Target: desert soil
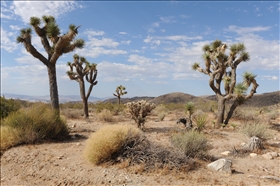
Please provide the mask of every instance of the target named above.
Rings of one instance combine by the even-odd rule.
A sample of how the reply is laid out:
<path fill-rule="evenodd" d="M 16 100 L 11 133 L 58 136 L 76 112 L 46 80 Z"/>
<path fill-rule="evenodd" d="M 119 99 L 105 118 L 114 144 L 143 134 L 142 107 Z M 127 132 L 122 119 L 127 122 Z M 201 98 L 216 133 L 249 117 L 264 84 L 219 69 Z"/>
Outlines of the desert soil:
<path fill-rule="evenodd" d="M 265 179 L 260 176 L 271 176 L 280 177 L 280 157 L 275 157 L 270 160 L 263 158 L 262 154 L 269 152 L 275 152 L 280 153 L 280 133 L 276 130 L 272 130 L 273 136 L 267 143 L 267 148 L 256 157 L 244 156 L 246 157 L 226 156 L 233 162 L 232 169 L 235 170 L 232 175 L 227 175 L 220 172 L 215 172 L 208 170 L 206 166 L 211 162 L 199 161 L 195 169 L 184 173 L 162 170 L 150 173 L 143 172 L 140 167 L 129 168 L 121 165 L 104 165 L 96 166 L 88 162 L 83 156 L 83 152 L 86 141 L 90 134 L 105 125 L 113 125 L 117 123 L 128 123 L 134 125 L 133 121 L 125 117 L 121 121 L 108 123 L 102 122 L 95 118 L 92 114 L 90 118 L 86 120 L 81 119 L 71 120 L 67 121 L 71 131 L 72 139 L 62 142 L 51 142 L 14 147 L 4 152 L 1 158 L 1 186 L 24 185 L 41 185 L 45 186 L 58 185 L 251 185 L 276 185 L 280 183 L 272 179 Z M 246 142 L 247 139 L 235 129 L 231 127 L 224 129 L 216 129 L 209 125 L 204 131 L 213 148 L 210 152 L 216 159 L 225 157 L 221 153 L 234 147 L 239 148 L 241 143 Z M 169 113 L 163 121 L 157 122 L 155 116 L 150 116 L 145 126 L 146 129 L 145 134 L 152 142 L 167 146 L 170 145 L 170 137 L 175 130 L 184 130 L 182 125 L 177 125 L 175 121 L 177 117 L 175 113 Z M 274 121 L 279 126 L 280 118 Z"/>

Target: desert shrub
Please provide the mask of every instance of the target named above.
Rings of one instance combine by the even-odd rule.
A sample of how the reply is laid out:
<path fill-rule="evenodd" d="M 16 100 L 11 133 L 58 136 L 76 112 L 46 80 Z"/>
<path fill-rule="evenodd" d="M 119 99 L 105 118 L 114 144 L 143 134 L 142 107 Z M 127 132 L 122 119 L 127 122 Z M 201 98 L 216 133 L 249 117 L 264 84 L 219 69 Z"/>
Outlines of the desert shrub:
<path fill-rule="evenodd" d="M 98 103 L 90 104 L 90 108 L 93 108 L 96 113 L 99 113 L 103 111 L 103 110 L 107 110 L 112 111 L 110 112 L 114 115 L 118 115 L 119 113 L 124 111 L 125 107 L 125 105 L 124 104 L 120 104 L 108 102 L 96 102 Z"/>
<path fill-rule="evenodd" d="M 123 125 L 119 124 L 117 125 L 105 126 L 96 132 L 92 134 L 86 142 L 85 148 L 83 153 L 86 159 L 95 164 L 107 163 L 114 164 L 119 163 L 126 162 L 126 166 L 130 166 L 141 165 L 143 171 L 148 171 L 163 168 L 176 169 L 183 170 L 187 171 L 193 168 L 194 163 L 187 158 L 186 158 L 184 154 L 174 149 L 171 151 L 163 147 L 153 144 L 143 135 L 142 131 L 135 127 L 130 125 Z"/>
<path fill-rule="evenodd" d="M 159 121 L 163 121 L 166 115 L 166 113 L 164 112 L 162 112 L 158 114 L 158 117 Z"/>
<path fill-rule="evenodd" d="M 198 112 L 195 112 L 192 118 L 192 120 L 193 120 L 197 127 L 198 132 L 201 132 L 205 127 L 208 121 L 207 120 L 207 114 L 205 114 L 205 113 L 201 111 L 196 111 Z"/>
<path fill-rule="evenodd" d="M 268 120 L 269 119 L 274 120 L 279 117 L 280 113 L 278 112 L 280 111 L 274 110 L 267 113 Z"/>
<path fill-rule="evenodd" d="M 244 123 L 241 129 L 240 128 L 240 132 L 247 136 L 247 137 L 251 138 L 251 137 L 255 136 L 263 140 L 269 139 L 271 136 L 271 134 L 269 130 L 269 125 L 267 124 L 262 123 L 258 121 L 248 121 Z"/>
<path fill-rule="evenodd" d="M 165 105 L 161 104 L 159 105 L 157 105 L 155 109 L 152 110 L 152 114 L 158 116 L 158 119 L 161 121 L 163 121 L 165 117 L 167 112 L 167 107 L 166 109 Z"/>
<path fill-rule="evenodd" d="M 98 116 L 99 120 L 102 121 L 106 122 L 110 122 L 114 121 L 113 115 L 112 114 L 110 110 L 105 109 L 99 113 Z"/>
<path fill-rule="evenodd" d="M 0 147 L 1 153 L 5 150 L 15 145 L 20 144 L 22 140 L 21 139 L 19 133 L 20 132 L 16 129 L 8 126 L 0 126 L 0 133 L 1 131 L 0 140 Z"/>
<path fill-rule="evenodd" d="M 171 139 L 172 144 L 177 148 L 178 148 L 184 152 L 184 153 L 187 157 L 196 158 L 202 158 L 207 156 L 208 154 L 208 152 L 211 148 L 210 144 L 208 143 L 207 139 L 203 134 L 196 131 L 189 131 L 187 132 L 174 134 Z"/>
<path fill-rule="evenodd" d="M 55 110 L 51 109 L 49 105 L 41 103 L 38 103 L 28 108 L 24 108 L 12 113 L 4 119 L 3 126 L 12 127 L 10 128 L 16 129 L 23 143 L 33 143 L 41 139 L 53 139 L 62 138 L 68 136 L 68 129 L 65 120 L 61 119 Z"/>
<path fill-rule="evenodd" d="M 164 104 L 163 104 L 168 111 L 176 111 L 181 110 L 182 112 L 185 108 L 185 104 L 181 103 L 166 103 Z"/>
<path fill-rule="evenodd" d="M 141 134 L 141 131 L 135 127 L 127 125 L 123 125 L 117 124 L 119 125 L 109 125 L 102 128 L 96 132 L 92 134 L 91 135 L 87 141 L 86 144 L 84 151 L 84 156 L 91 162 L 95 164 L 99 164 L 105 161 L 109 161 L 117 152 L 122 150 L 125 146 L 129 144 L 129 140 L 135 138 L 139 138 Z"/>
<path fill-rule="evenodd" d="M 82 109 L 71 109 L 65 108 L 67 109 L 62 109 L 61 112 L 61 114 L 67 118 L 72 119 L 79 119 L 84 113 Z"/>
<path fill-rule="evenodd" d="M 147 117 L 156 106 L 152 103 L 149 103 L 145 100 L 139 100 L 141 101 L 133 102 L 126 103 L 126 105 L 130 114 L 132 118 L 137 124 L 138 128 L 142 129 L 143 130 L 145 122 L 146 122 L 146 115 Z"/>
<path fill-rule="evenodd" d="M 20 109 L 20 105 L 18 101 L 17 103 L 14 99 L 7 99 L 3 96 L 1 96 L 0 99 L 0 105 L 1 115 L 1 119 L 2 119 L 6 117 L 11 113 L 16 111 Z"/>

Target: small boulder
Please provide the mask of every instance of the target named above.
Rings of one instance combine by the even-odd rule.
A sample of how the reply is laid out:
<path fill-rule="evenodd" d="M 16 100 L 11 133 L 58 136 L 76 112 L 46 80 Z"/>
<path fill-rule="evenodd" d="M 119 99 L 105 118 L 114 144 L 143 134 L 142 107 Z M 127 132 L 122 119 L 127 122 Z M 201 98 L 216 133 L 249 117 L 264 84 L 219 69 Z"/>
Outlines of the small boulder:
<path fill-rule="evenodd" d="M 256 157 L 258 155 L 255 153 L 250 153 L 250 157 Z"/>
<path fill-rule="evenodd" d="M 221 153 L 221 155 L 226 156 L 227 156 L 232 152 L 228 151 L 225 151 Z"/>
<path fill-rule="evenodd" d="M 269 160 L 273 159 L 272 155 L 268 153 L 267 154 L 263 154 L 262 157 L 265 159 Z"/>
<path fill-rule="evenodd" d="M 272 157 L 277 157 L 278 155 L 278 153 L 276 152 L 270 152 L 269 155 L 270 153 Z"/>
<path fill-rule="evenodd" d="M 207 165 L 208 168 L 214 171 L 218 171 L 228 173 L 226 174 L 231 174 L 232 172 L 231 168 L 232 164 L 232 161 L 227 159 L 221 158 L 223 159 L 219 159 Z"/>

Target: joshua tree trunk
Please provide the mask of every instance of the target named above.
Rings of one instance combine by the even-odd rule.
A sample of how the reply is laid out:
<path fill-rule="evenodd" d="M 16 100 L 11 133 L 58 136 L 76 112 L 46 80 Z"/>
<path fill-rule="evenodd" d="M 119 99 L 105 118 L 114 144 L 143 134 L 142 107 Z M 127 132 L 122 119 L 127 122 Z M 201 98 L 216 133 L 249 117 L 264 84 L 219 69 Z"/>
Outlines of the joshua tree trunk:
<path fill-rule="evenodd" d="M 120 106 L 120 96 L 118 96 L 118 103 Z"/>
<path fill-rule="evenodd" d="M 238 105 L 238 101 L 235 100 L 233 104 L 231 106 L 229 112 L 228 111 L 227 118 L 225 120 L 224 124 L 228 124 L 229 121 L 233 114 L 235 110 L 239 104 Z"/>
<path fill-rule="evenodd" d="M 83 79 L 81 80 L 80 78 L 79 82 L 80 88 L 80 94 L 83 101 L 83 108 L 84 114 L 84 118 L 88 118 L 89 117 L 88 110 L 88 99 L 85 95 L 85 85 Z"/>
<path fill-rule="evenodd" d="M 224 97 L 217 95 L 218 101 L 218 107 L 217 120 L 217 124 L 219 125 L 223 123 L 224 122 L 224 118 L 225 104 L 226 99 Z"/>
<path fill-rule="evenodd" d="M 57 84 L 56 72 L 56 68 L 55 64 L 51 64 L 51 62 L 48 66 L 48 75 L 49 79 L 50 93 L 51 103 L 52 107 L 58 111 L 59 113 L 59 100 Z"/>

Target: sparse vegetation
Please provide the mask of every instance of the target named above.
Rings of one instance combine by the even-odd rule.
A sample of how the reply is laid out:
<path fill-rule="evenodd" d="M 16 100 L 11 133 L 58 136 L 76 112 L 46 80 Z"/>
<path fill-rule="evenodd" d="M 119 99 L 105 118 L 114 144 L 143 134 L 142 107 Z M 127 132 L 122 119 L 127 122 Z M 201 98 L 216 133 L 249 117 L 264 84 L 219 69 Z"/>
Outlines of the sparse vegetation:
<path fill-rule="evenodd" d="M 56 63 L 59 57 L 64 54 L 71 52 L 77 48 L 83 48 L 84 44 L 84 40 L 80 39 L 74 40 L 76 35 L 78 34 L 78 30 L 79 26 L 77 28 L 74 24 L 69 25 L 69 32 L 61 36 L 60 29 L 57 24 L 55 18 L 52 16 L 43 16 L 42 20 L 44 23 L 42 27 L 41 27 L 41 19 L 37 17 L 30 17 L 30 24 L 33 28 L 37 35 L 39 36 L 46 54 L 47 54 L 47 58 L 43 55 L 36 49 L 32 43 L 32 28 L 20 29 L 20 36 L 17 37 L 17 42 L 23 44 L 26 49 L 26 51 L 30 53 L 33 57 L 38 59 L 47 67 L 48 71 L 50 91 L 50 98 L 52 107 L 59 112 L 59 102 L 57 82 L 56 73 Z"/>
<path fill-rule="evenodd" d="M 122 96 L 128 93 L 127 92 L 126 90 L 125 92 L 126 88 L 127 87 L 125 87 L 121 85 L 119 86 L 117 86 L 115 91 L 116 93 L 117 94 L 114 93 L 112 94 L 118 98 L 118 104 L 122 103 L 121 102 L 121 96 Z"/>
<path fill-rule="evenodd" d="M 106 161 L 110 161 L 114 156 L 114 155 L 120 151 L 123 151 L 126 146 L 133 145 L 129 143 L 133 142 L 136 139 L 140 138 L 141 134 L 141 131 L 135 127 L 134 127 L 130 125 L 123 125 L 117 124 L 119 125 L 115 125 L 111 126 L 109 125 L 102 128 L 95 133 L 91 134 L 91 135 L 87 141 L 86 144 L 84 151 L 84 156 L 91 162 L 97 165 Z"/>
<path fill-rule="evenodd" d="M 208 121 L 207 120 L 207 114 L 201 111 L 200 112 L 198 111 L 199 112 L 194 113 L 193 118 L 193 120 L 197 127 L 198 132 L 201 132 L 205 127 Z"/>
<path fill-rule="evenodd" d="M 183 151 L 184 153 L 187 157 L 196 158 L 203 158 L 207 156 L 208 154 L 208 152 L 211 148 L 210 144 L 208 143 L 207 139 L 203 134 L 196 131 L 189 131 L 187 132 L 174 134 L 171 139 L 172 144 L 176 147 Z"/>
<path fill-rule="evenodd" d="M 270 138 L 271 136 L 271 134 L 269 130 L 269 125 L 258 121 L 248 121 L 244 123 L 242 129 L 241 127 L 240 132 L 244 134 L 245 135 L 250 138 L 254 136 L 255 136 L 263 140 L 266 140 Z"/>
<path fill-rule="evenodd" d="M 13 99 L 7 99 L 3 96 L 1 96 L 0 99 L 1 109 L 0 107 L 1 113 L 1 119 L 3 119 L 9 115 L 11 113 L 16 111 L 20 109 L 20 104 Z"/>
<path fill-rule="evenodd" d="M 97 72 L 97 67 L 96 69 L 97 64 L 93 63 L 89 63 L 84 57 L 80 57 L 79 55 L 75 54 L 73 57 L 74 61 L 73 63 L 69 62 L 66 64 L 71 68 L 69 69 L 71 70 L 67 71 L 67 74 L 71 80 L 74 80 L 78 82 L 80 87 L 80 95 L 82 99 L 83 103 L 84 118 L 88 118 L 89 114 L 88 107 L 88 99 L 92 91 L 93 86 L 95 86 L 98 82 L 97 80 L 96 82 Z M 90 85 L 89 85 L 87 93 L 85 91 L 85 83 L 84 76 L 86 80 Z M 74 70 L 75 67 L 75 72 Z"/>
<path fill-rule="evenodd" d="M 100 121 L 109 122 L 113 122 L 114 120 L 113 116 L 110 110 L 105 109 L 101 111 L 98 115 L 98 117 Z"/>
<path fill-rule="evenodd" d="M 155 115 L 157 115 L 159 120 L 159 121 L 163 121 L 167 113 L 167 109 L 166 109 L 165 105 L 161 104 L 159 105 L 157 105 L 155 109 L 152 110 L 152 114 Z"/>
<path fill-rule="evenodd" d="M 138 128 L 140 128 L 142 130 L 144 129 L 144 125 L 146 121 L 146 115 L 147 117 L 156 106 L 152 103 L 153 104 L 146 102 L 148 101 L 142 100 L 141 101 L 135 102 L 130 102 L 125 105 L 129 108 L 128 109 L 130 114 L 132 118 L 137 124 Z"/>
<path fill-rule="evenodd" d="M 246 71 L 243 75 L 243 83 L 236 83 L 236 72 L 238 65 L 242 62 L 247 62 L 250 58 L 249 54 L 246 50 L 245 45 L 241 43 L 231 45 L 229 55 L 226 54 L 226 50 L 228 46 L 220 40 L 216 40 L 209 45 L 209 44 L 204 45 L 203 50 L 204 54 L 205 68 L 200 67 L 199 63 L 194 63 L 192 68 L 204 74 L 209 76 L 210 81 L 209 82 L 210 87 L 216 95 L 218 101 L 217 124 L 228 124 L 229 120 L 232 116 L 236 108 L 247 100 L 251 98 L 256 92 L 257 87 L 259 86 L 256 80 L 256 76 Z M 225 105 L 229 100 L 233 100 L 233 101 L 225 119 Z M 221 90 L 223 82 L 225 92 L 223 94 Z M 250 93 L 246 95 L 247 89 L 251 87 Z"/>
<path fill-rule="evenodd" d="M 33 143 L 40 140 L 44 139 L 48 140 L 49 139 L 65 139 L 68 135 L 68 129 L 65 121 L 59 117 L 56 111 L 52 109 L 48 104 L 38 103 L 28 108 L 23 108 L 11 114 L 7 117 L 5 119 L 1 125 L 1 144 L 5 144 L 5 148 L 11 147 L 11 146 L 23 143 Z M 1 150 L 2 152 L 2 145 Z"/>

